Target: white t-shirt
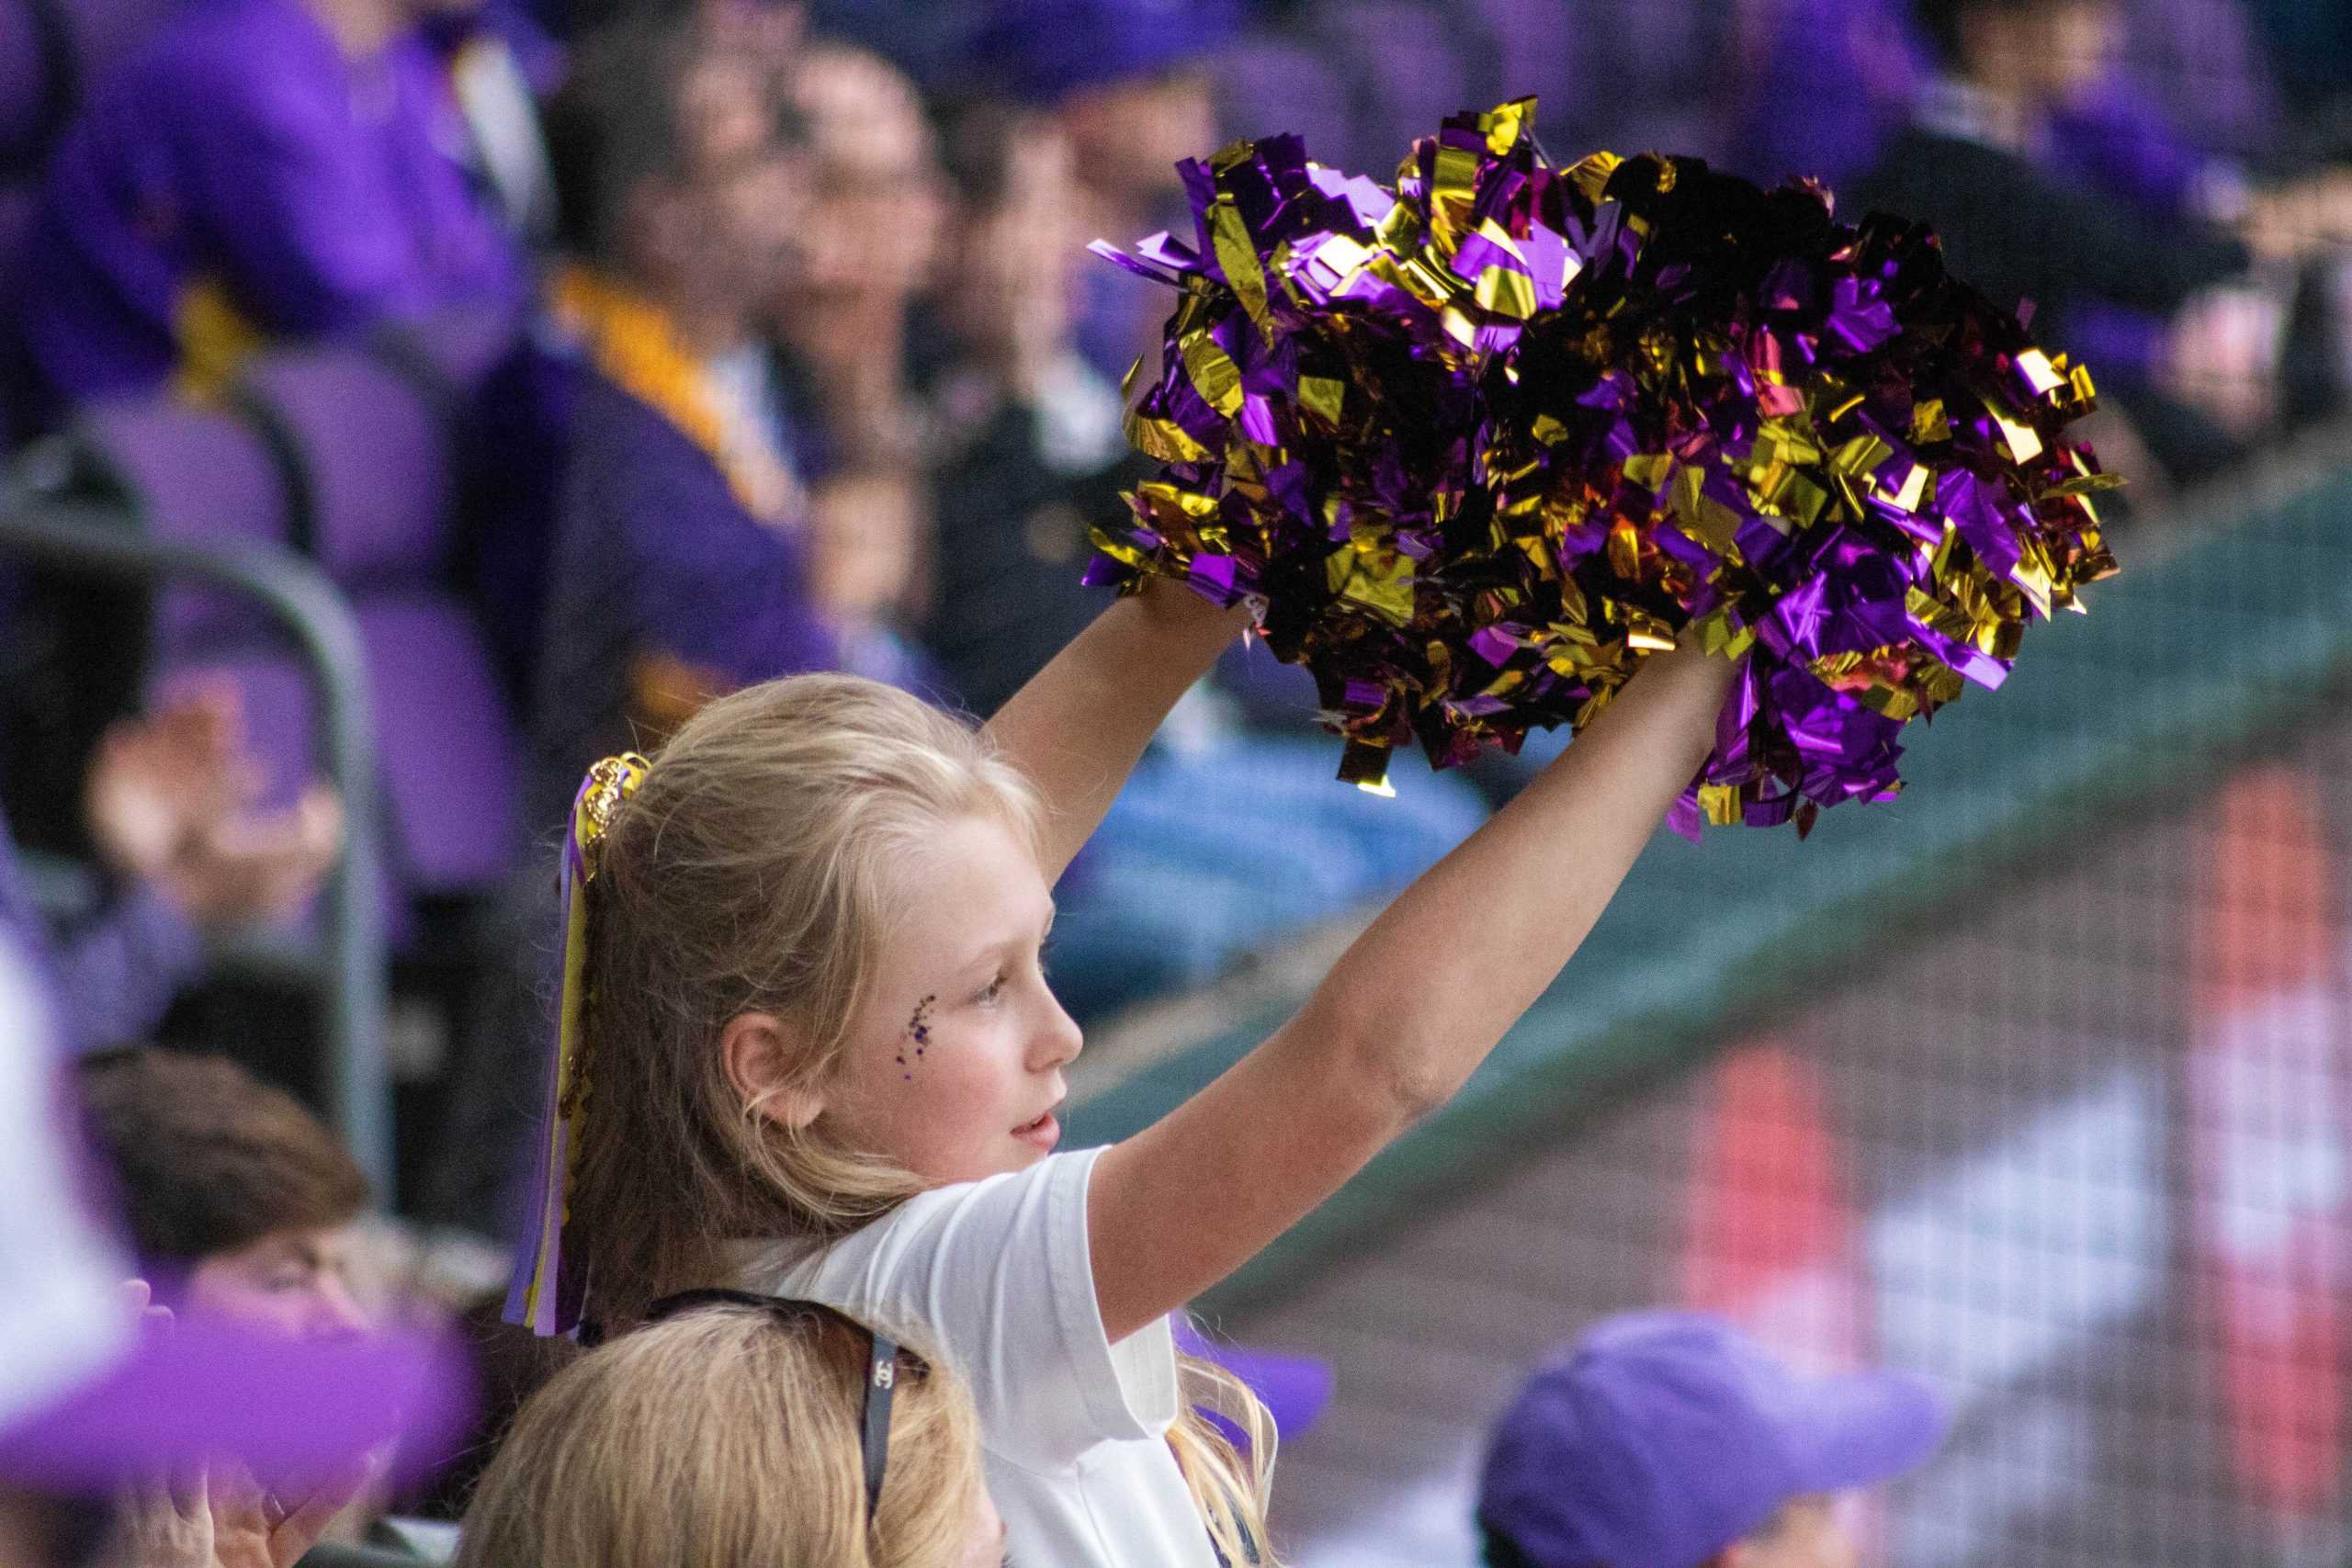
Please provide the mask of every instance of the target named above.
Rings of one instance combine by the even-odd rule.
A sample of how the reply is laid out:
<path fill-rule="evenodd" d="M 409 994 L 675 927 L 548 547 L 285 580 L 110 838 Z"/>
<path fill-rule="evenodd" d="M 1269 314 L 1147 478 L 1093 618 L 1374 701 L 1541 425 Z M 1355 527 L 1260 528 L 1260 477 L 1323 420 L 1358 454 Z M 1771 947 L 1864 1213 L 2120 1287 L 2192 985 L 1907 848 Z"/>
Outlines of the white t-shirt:
<path fill-rule="evenodd" d="M 1088 1181 L 1101 1149 L 1055 1155 L 1027 1170 L 922 1193 L 881 1220 L 811 1255 L 799 1243 L 754 1247 L 738 1278 L 747 1289 L 819 1301 L 937 1351 L 967 1380 L 978 1408 L 988 1485 L 1009 1530 L 1009 1551 L 1017 1568 L 1214 1568 L 1217 1559 L 1165 1436 L 1180 1409 L 1171 1328 L 1164 1318 L 1114 1346 L 1107 1341 L 1093 1288 L 1086 1216 Z"/>

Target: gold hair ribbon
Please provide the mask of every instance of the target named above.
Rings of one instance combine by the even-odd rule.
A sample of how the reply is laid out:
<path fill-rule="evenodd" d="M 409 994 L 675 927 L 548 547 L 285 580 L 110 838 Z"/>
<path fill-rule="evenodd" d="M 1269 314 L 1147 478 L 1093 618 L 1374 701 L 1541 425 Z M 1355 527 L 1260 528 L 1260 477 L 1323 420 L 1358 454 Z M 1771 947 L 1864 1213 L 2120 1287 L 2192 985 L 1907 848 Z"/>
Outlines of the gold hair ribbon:
<path fill-rule="evenodd" d="M 589 1087 L 582 1054 L 584 1017 L 590 988 L 585 974 L 587 900 L 584 893 L 598 873 L 604 841 L 617 808 L 641 785 L 651 763 L 634 752 L 601 760 L 589 769 L 572 806 L 559 880 L 564 931 L 561 987 L 556 1027 L 545 1070 L 533 1180 L 533 1201 L 517 1249 L 504 1317 L 543 1337 L 569 1333 L 579 1324 L 584 1293 L 582 1281 L 561 1267 L 572 1167 Z"/>

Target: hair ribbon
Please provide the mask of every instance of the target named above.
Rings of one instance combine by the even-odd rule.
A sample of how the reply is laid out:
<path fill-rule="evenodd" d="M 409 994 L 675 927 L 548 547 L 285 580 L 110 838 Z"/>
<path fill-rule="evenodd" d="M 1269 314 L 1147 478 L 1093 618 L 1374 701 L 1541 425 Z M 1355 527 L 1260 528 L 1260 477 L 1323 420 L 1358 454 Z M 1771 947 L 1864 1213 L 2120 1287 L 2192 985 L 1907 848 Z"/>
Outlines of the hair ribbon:
<path fill-rule="evenodd" d="M 530 1205 L 517 1246 L 504 1317 L 543 1337 L 569 1333 L 580 1323 L 585 1283 L 564 1269 L 562 1258 L 574 1158 L 591 1084 L 583 1058 L 585 1017 L 591 988 L 586 976 L 587 887 L 597 876 L 605 838 L 617 808 L 639 787 L 651 766 L 646 757 L 631 752 L 604 759 L 590 767 L 571 807 L 558 878 L 564 932 L 560 992 L 554 1033 L 546 1061 L 534 1153 Z"/>

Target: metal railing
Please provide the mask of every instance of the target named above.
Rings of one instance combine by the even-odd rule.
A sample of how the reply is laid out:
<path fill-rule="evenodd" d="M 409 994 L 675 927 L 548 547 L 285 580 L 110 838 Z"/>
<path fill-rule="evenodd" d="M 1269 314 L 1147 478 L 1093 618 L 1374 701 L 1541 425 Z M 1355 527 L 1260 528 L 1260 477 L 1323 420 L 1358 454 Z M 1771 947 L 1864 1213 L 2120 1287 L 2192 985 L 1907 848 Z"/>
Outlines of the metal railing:
<path fill-rule="evenodd" d="M 91 578 L 143 587 L 175 579 L 199 581 L 249 598 L 265 607 L 289 633 L 318 691 L 319 758 L 325 779 L 340 793 L 345 827 L 342 853 L 325 886 L 318 912 L 328 1100 L 335 1123 L 385 1208 L 395 1201 L 390 1078 L 385 1048 L 387 967 L 379 892 L 380 856 L 373 717 L 357 626 L 343 596 L 317 567 L 280 550 L 260 547 L 193 545 L 152 537 L 130 526 L 120 508 L 18 492 L 0 498 L 0 555 Z"/>

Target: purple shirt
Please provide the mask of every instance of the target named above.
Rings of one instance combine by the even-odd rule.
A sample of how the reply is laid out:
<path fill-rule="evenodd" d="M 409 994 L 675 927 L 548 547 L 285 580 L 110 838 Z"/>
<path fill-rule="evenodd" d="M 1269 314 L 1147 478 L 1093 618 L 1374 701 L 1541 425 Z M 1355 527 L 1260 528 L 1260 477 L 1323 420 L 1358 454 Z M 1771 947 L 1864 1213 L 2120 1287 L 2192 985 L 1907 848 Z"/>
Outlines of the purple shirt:
<path fill-rule="evenodd" d="M 1833 189 L 1871 167 L 1907 121 L 1925 71 L 1926 46 L 1916 37 L 1906 6 L 1891 0 L 1791 0 L 1767 36 L 1766 53 L 1739 89 L 1727 162 L 1747 176 L 1770 186 L 1797 175 L 1820 178 Z M 1839 217 L 1852 222 L 1861 215 L 1840 207 Z"/>
<path fill-rule="evenodd" d="M 303 337 L 354 330 L 453 302 L 516 299 L 526 276 L 519 254 L 464 172 L 465 130 L 439 58 L 423 38 L 411 38 L 362 62 L 347 60 L 319 19 L 294 0 L 208 0 L 181 9 L 171 25 L 104 81 L 60 142 L 27 246 L 19 319 L 39 374 L 57 400 L 152 389 L 169 377 L 181 357 L 175 321 L 192 286 L 217 283 L 239 315 L 267 336 Z"/>
<path fill-rule="evenodd" d="M 628 720 L 630 663 L 640 655 L 667 656 L 737 687 L 801 671 L 835 668 L 840 654 L 833 634 L 808 599 L 801 550 L 791 532 L 757 521 L 738 500 L 718 466 L 663 415 L 593 369 L 580 377 L 533 703 L 533 770 L 526 823 L 536 834 L 559 823 L 587 765 L 636 743 Z"/>
<path fill-rule="evenodd" d="M 0 945 L 13 940 L 34 957 L 51 991 L 66 1047 L 76 1054 L 143 1041 L 152 1032 L 178 991 L 198 973 L 203 960 L 200 937 L 188 919 L 152 888 L 134 886 L 86 919 L 52 931 L 33 896 L 4 818 L 0 818 Z"/>

